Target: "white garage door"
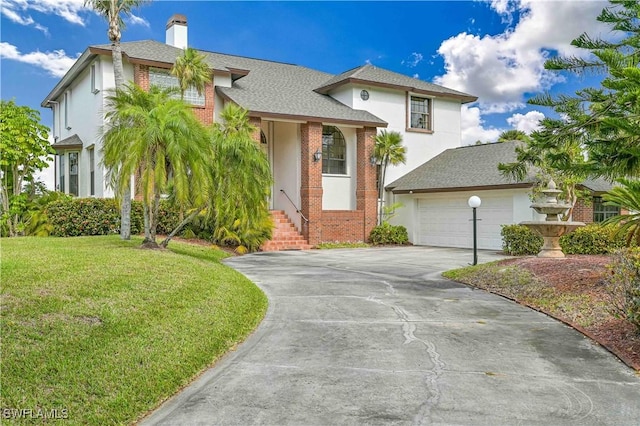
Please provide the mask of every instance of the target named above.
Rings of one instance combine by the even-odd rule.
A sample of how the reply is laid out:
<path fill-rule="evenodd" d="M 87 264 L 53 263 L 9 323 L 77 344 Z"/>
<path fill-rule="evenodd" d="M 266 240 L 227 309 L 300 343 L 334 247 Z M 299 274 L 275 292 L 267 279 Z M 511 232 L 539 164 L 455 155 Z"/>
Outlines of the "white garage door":
<path fill-rule="evenodd" d="M 426 198 L 418 199 L 418 227 L 417 244 L 450 247 L 473 248 L 472 210 L 468 205 L 468 199 L 470 195 L 440 194 L 435 194 Z M 477 209 L 477 225 L 478 247 L 482 249 L 493 249 L 500 250 L 502 245 L 500 233 L 501 225 L 513 223 L 513 197 L 504 195 L 494 196 L 484 194 L 479 194 L 482 200 L 481 207 Z"/>

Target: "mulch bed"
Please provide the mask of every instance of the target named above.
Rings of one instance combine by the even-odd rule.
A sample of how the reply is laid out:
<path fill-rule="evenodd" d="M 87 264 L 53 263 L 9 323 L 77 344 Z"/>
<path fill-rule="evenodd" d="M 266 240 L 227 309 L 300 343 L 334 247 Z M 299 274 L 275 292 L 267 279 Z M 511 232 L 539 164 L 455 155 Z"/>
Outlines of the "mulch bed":
<path fill-rule="evenodd" d="M 585 296 L 592 302 L 594 306 L 607 300 L 608 296 L 603 286 L 603 280 L 609 272 L 605 266 L 611 262 L 610 256 L 580 255 L 571 255 L 564 259 L 548 259 L 533 257 L 525 257 L 505 260 L 500 263 L 506 266 L 516 266 L 527 270 L 543 283 L 564 294 Z M 574 317 L 555 312 L 550 312 L 540 309 L 546 313 L 557 318 L 579 330 L 615 354 L 626 363 L 633 368 L 640 371 L 640 333 L 637 328 L 626 320 L 618 319 L 607 313 L 593 311 L 591 324 L 584 326 L 580 326 Z"/>

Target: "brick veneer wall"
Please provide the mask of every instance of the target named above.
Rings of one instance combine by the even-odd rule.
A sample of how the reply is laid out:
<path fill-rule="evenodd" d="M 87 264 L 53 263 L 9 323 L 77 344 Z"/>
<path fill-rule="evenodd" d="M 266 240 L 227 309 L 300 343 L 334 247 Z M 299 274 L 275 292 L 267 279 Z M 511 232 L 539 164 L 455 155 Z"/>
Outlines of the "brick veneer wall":
<path fill-rule="evenodd" d="M 205 106 L 193 106 L 192 108 L 196 116 L 203 124 L 208 125 L 213 124 L 214 114 L 214 87 L 212 82 L 208 82 L 205 86 L 204 94 L 205 98 Z M 149 72 L 149 66 L 146 65 L 134 64 L 134 83 L 136 84 L 145 90 L 149 90 L 150 85 Z"/>
<path fill-rule="evenodd" d="M 362 234 L 358 240 L 366 241 L 371 231 L 377 225 L 378 192 L 376 185 L 376 165 L 372 165 L 370 160 L 373 154 L 375 142 L 374 138 L 377 132 L 376 128 L 370 127 L 361 128 L 356 130 L 357 146 L 357 184 L 356 191 L 357 209 L 363 212 L 363 223 Z"/>
<path fill-rule="evenodd" d="M 322 124 L 317 122 L 310 122 L 300 125 L 301 145 L 301 186 L 300 190 L 301 204 L 301 211 L 309 219 L 309 225 L 303 228 L 303 234 L 307 240 L 311 245 L 316 245 L 322 241 L 321 235 L 323 222 L 322 201 L 323 190 L 322 185 L 322 161 L 314 161 L 313 154 L 318 150 L 322 150 Z"/>
<path fill-rule="evenodd" d="M 593 223 L 593 202 L 585 202 L 585 200 L 579 199 L 576 203 L 574 207 L 573 214 L 573 220 L 576 221 L 586 223 Z"/>
<path fill-rule="evenodd" d="M 322 225 L 320 238 L 322 242 L 353 242 L 362 241 L 369 235 L 363 236 L 363 225 L 365 217 L 365 210 L 343 211 L 326 210 L 322 212 Z"/>
<path fill-rule="evenodd" d="M 311 245 L 315 245 L 321 242 L 331 242 L 338 241 L 343 242 L 366 241 L 371 230 L 376 224 L 377 212 L 376 168 L 370 161 L 373 151 L 376 128 L 370 127 L 358 129 L 356 133 L 357 170 L 356 175 L 356 210 L 322 210 L 322 161 L 313 161 L 313 154 L 318 150 L 322 150 L 322 123 L 312 123 L 301 124 L 301 211 L 309 220 L 309 226 L 303 228 L 303 234 Z"/>

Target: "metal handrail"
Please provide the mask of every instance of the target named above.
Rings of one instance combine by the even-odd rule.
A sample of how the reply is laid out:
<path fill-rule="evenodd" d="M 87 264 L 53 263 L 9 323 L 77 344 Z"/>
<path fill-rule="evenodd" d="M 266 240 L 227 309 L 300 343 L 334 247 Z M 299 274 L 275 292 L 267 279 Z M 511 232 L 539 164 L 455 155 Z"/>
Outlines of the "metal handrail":
<path fill-rule="evenodd" d="M 306 223 L 310 222 L 309 221 L 309 219 L 307 219 L 301 211 L 300 211 L 292 200 L 284 190 L 285 189 L 280 189 L 280 192 L 284 194 L 285 196 L 293 206 L 296 210 L 296 213 L 300 214 L 300 215 L 305 222 Z"/>

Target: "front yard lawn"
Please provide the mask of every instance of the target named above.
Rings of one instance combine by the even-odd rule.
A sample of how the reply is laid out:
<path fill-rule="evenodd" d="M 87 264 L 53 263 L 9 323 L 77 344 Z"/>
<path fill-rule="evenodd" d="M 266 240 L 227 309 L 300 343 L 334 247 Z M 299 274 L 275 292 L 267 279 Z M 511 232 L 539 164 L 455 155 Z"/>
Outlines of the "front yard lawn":
<path fill-rule="evenodd" d="M 121 241 L 118 236 L 102 237 L 52 238 L 14 238 L 1 240 L 0 333 L 2 337 L 0 353 L 0 405 L 6 418 L 7 409 L 24 410 L 21 415 L 54 415 L 67 418 L 66 424 L 130 424 L 187 384 L 200 372 L 253 331 L 266 312 L 267 302 L 265 295 L 245 277 L 220 263 L 226 253 L 210 248 L 171 242 L 168 251 L 138 249 L 141 240 Z"/>

